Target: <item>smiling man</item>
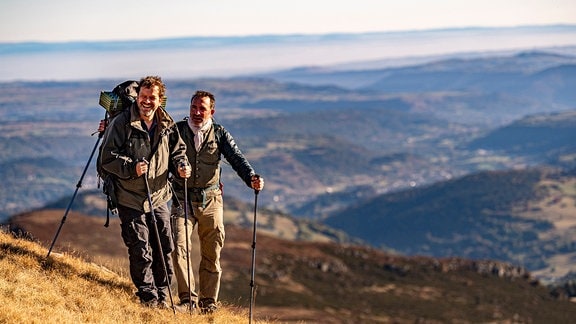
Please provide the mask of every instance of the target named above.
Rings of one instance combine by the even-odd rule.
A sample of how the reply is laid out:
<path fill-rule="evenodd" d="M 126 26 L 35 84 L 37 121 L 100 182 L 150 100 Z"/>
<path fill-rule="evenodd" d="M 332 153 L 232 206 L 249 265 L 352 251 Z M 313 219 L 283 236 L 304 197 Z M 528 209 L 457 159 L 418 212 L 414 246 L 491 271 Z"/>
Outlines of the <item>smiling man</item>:
<path fill-rule="evenodd" d="M 220 257 L 225 237 L 223 214 L 223 201 L 220 175 L 221 171 L 221 157 L 225 158 L 237 174 L 249 188 L 259 191 L 264 188 L 264 179 L 256 173 L 237 145 L 231 134 L 221 125 L 214 122 L 213 117 L 215 110 L 215 97 L 211 92 L 199 90 L 195 92 L 190 101 L 189 117 L 177 123 L 180 134 L 187 146 L 187 156 L 192 165 L 192 179 L 186 182 L 181 178 L 176 178 L 173 183 L 175 193 L 172 206 L 173 220 L 173 228 L 176 244 L 174 253 L 175 273 L 178 284 L 178 293 L 181 304 L 193 309 L 199 308 L 202 314 L 210 314 L 217 310 L 218 298 L 222 272 Z M 191 237 L 195 224 L 197 224 L 201 255 L 199 262 L 199 288 L 196 293 L 193 274 L 189 271 L 192 267 L 187 248 L 192 245 Z M 186 222 L 185 210 L 188 211 L 191 222 Z M 188 195 L 187 199 L 183 198 L 186 191 Z M 187 209 L 182 205 L 188 203 Z"/>
<path fill-rule="evenodd" d="M 173 275 L 173 269 L 171 256 L 174 248 L 170 224 L 170 212 L 167 204 L 171 197 L 168 181 L 169 172 L 177 178 L 188 178 L 191 173 L 186 154 L 186 146 L 180 137 L 174 121 L 161 105 L 165 96 L 165 86 L 160 77 L 148 76 L 140 80 L 137 91 L 138 95 L 134 104 L 112 119 L 104 134 L 101 149 L 101 168 L 113 176 L 117 203 L 118 215 L 121 221 L 121 234 L 124 242 L 128 249 L 131 278 L 137 289 L 136 294 L 143 305 L 153 307 L 167 307 L 167 300 L 170 292 L 169 288 Z"/>

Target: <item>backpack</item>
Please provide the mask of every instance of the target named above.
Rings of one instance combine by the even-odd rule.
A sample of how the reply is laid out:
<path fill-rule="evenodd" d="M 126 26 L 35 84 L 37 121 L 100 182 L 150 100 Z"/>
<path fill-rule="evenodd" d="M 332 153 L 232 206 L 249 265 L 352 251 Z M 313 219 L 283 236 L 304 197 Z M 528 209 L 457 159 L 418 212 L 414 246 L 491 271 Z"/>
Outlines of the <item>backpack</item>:
<path fill-rule="evenodd" d="M 137 81 L 129 80 L 118 85 L 110 92 L 102 91 L 100 97 L 100 105 L 104 107 L 107 111 L 105 121 L 107 126 L 109 124 L 110 120 L 117 116 L 121 113 L 127 111 L 136 100 L 139 83 Z M 98 187 L 100 187 L 100 180 L 102 180 L 102 192 L 107 196 L 107 216 L 106 223 L 104 224 L 105 228 L 109 226 L 110 213 L 115 214 L 117 213 L 117 198 L 115 192 L 115 182 L 114 175 L 110 174 L 103 169 L 101 158 L 102 145 L 101 143 L 98 153 L 96 165 L 96 169 L 99 180 L 98 181 Z M 107 130 L 106 129 L 98 135 L 102 138 Z"/>
<path fill-rule="evenodd" d="M 118 85 L 111 91 L 102 91 L 100 95 L 100 105 L 105 108 L 110 118 L 112 118 L 122 111 L 130 107 L 135 101 L 137 97 L 139 82 L 132 80 L 127 80 Z"/>

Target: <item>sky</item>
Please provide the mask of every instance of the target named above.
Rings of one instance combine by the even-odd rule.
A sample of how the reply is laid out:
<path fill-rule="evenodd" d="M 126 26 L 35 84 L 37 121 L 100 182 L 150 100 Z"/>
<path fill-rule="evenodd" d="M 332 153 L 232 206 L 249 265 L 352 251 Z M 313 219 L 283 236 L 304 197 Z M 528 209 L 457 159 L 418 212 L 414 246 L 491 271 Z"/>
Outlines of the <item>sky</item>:
<path fill-rule="evenodd" d="M 30 41 L 51 42 L 117 40 L 152 39 L 198 36 L 230 36 L 345 33 L 437 29 L 457 27 L 504 27 L 528 25 L 576 24 L 576 0 L 570 0 L 356 0 L 352 1 L 332 0 L 166 0 L 162 1 L 154 0 L 125 1 L 109 0 L 88 1 L 82 0 L 2 0 L 0 4 L 0 43 L 26 42 Z"/>

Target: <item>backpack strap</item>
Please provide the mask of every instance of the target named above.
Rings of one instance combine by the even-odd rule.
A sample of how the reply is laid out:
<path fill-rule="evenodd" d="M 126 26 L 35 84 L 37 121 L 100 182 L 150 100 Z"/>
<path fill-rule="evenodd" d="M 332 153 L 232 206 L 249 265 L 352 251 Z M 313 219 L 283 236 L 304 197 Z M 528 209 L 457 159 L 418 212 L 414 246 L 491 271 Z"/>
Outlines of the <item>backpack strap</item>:
<path fill-rule="evenodd" d="M 223 137 L 222 135 L 223 131 L 223 127 L 219 124 L 214 123 L 214 131 L 216 142 L 220 150 L 221 144 L 220 142 Z M 223 195 L 223 189 L 224 185 L 222 181 L 221 182 L 222 176 L 221 178 L 222 171 L 222 167 L 220 167 L 219 175 L 219 179 L 218 181 L 220 190 L 222 195 Z"/>
<path fill-rule="evenodd" d="M 97 166 L 98 174 L 98 188 L 100 185 L 100 180 L 102 180 L 102 188 L 103 192 L 106 196 L 106 221 L 103 227 L 109 227 L 110 217 L 110 213 L 115 214 L 117 213 L 117 199 L 115 191 L 114 179 L 114 175 L 108 173 L 103 171 L 100 166 Z M 127 129 L 127 133 L 124 144 L 130 139 L 132 128 L 130 125 L 130 109 L 125 109 L 119 113 L 125 114 L 126 122 L 125 128 Z M 98 159 L 98 163 L 100 163 L 100 156 L 101 152 L 99 152 Z"/>

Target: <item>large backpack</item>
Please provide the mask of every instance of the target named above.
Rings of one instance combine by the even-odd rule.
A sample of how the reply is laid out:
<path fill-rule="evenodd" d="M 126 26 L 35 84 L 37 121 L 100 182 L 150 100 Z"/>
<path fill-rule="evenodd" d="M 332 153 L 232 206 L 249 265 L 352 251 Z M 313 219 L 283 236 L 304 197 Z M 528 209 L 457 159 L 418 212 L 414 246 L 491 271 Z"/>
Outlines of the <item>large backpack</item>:
<path fill-rule="evenodd" d="M 122 111 L 129 108 L 135 101 L 137 97 L 139 85 L 137 81 L 131 80 L 127 80 L 118 85 L 111 91 L 102 91 L 100 95 L 100 105 L 105 108 L 110 118 L 112 118 Z"/>
<path fill-rule="evenodd" d="M 136 99 L 139 85 L 137 81 L 129 80 L 117 85 L 111 92 L 102 91 L 100 97 L 100 105 L 104 107 L 107 112 L 105 122 L 107 126 L 111 120 L 123 112 L 127 112 Z M 115 180 L 113 175 L 105 171 L 102 167 L 101 155 L 102 147 L 101 143 L 98 153 L 96 165 L 96 169 L 99 180 L 98 181 L 98 188 L 102 179 L 102 190 L 107 198 L 107 217 L 105 227 L 109 226 L 110 213 L 115 214 L 117 213 L 117 198 L 115 194 Z M 101 137 L 105 136 L 106 128 L 100 135 Z"/>

